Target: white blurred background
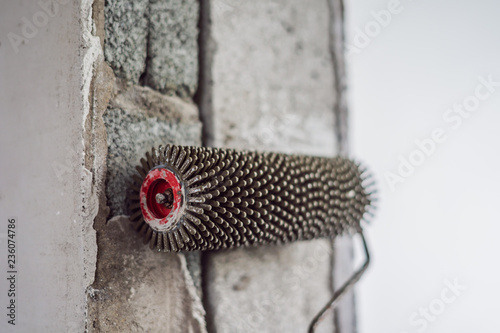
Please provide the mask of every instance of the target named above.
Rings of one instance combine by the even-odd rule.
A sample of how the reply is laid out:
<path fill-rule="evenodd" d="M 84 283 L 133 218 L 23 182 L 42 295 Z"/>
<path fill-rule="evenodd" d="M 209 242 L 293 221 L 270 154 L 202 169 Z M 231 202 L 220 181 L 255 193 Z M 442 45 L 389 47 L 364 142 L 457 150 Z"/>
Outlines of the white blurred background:
<path fill-rule="evenodd" d="M 467 332 L 500 332 L 500 137 L 500 1 L 473 1 L 417 0 L 347 0 L 346 4 L 349 94 L 352 153 L 366 161 L 376 174 L 380 189 L 379 209 L 373 223 L 366 228 L 373 259 L 371 268 L 358 286 L 357 302 L 360 333 Z M 430 144 L 434 130 L 440 132 L 440 143 Z M 425 142 L 426 155 L 415 141 Z M 484 84 L 481 77 L 494 83 Z M 401 167 L 406 162 L 414 165 Z"/>

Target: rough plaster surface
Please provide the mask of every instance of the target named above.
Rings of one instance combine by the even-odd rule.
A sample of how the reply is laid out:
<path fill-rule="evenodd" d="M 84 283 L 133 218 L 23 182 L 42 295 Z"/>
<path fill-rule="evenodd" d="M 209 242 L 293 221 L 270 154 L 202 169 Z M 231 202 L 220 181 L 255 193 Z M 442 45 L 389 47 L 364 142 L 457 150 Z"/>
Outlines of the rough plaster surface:
<path fill-rule="evenodd" d="M 116 76 L 138 84 L 140 80 L 154 89 L 165 93 L 176 94 L 184 98 L 193 96 L 197 88 L 198 76 L 198 24 L 199 6 L 196 0 L 111 0 L 105 2 L 105 27 L 106 35 L 104 48 L 106 59 L 114 70 Z"/>
<path fill-rule="evenodd" d="M 96 235 L 94 227 L 94 222 L 102 208 L 107 209 L 99 205 L 99 199 L 103 197 L 105 184 L 107 146 L 105 145 L 106 133 L 102 117 L 112 93 L 112 84 L 114 77 L 110 68 L 105 64 L 100 39 L 94 35 L 93 6 L 93 0 L 87 0 L 81 2 L 82 28 L 82 39 L 83 49 L 81 91 L 83 104 L 83 132 L 81 136 L 83 147 L 83 174 L 81 178 L 81 190 L 82 198 L 81 213 L 84 223 L 84 237 L 82 241 L 82 251 L 87 255 L 83 257 L 83 263 L 89 269 L 84 286 L 86 290 L 94 281 L 97 258 L 97 250 Z M 87 327 L 87 318 L 84 326 Z M 87 315 L 88 309 L 84 313 Z"/>
<path fill-rule="evenodd" d="M 330 15 L 328 2 L 320 0 L 310 1 L 231 1 L 213 0 L 208 7 L 210 17 L 202 19 L 205 30 L 203 39 L 205 51 L 209 53 L 203 68 L 201 102 L 202 114 L 207 121 L 206 140 L 209 145 L 303 153 L 330 156 L 336 152 L 334 114 L 336 93 L 333 63 L 330 51 Z M 209 327 L 216 332 L 305 332 L 312 318 L 332 295 L 332 271 L 331 240 L 318 240 L 281 246 L 234 250 L 208 254 L 205 261 L 206 307 L 210 319 Z M 320 332 L 332 332 L 334 328 L 333 316 L 328 316 L 317 330 Z M 205 35 L 209 28 L 209 36 Z"/>
<path fill-rule="evenodd" d="M 192 276 L 187 266 L 187 261 L 184 254 L 167 254 L 154 252 L 144 245 L 135 232 L 130 226 L 130 222 L 126 216 L 116 216 L 107 222 L 99 231 L 99 252 L 96 279 L 95 283 L 89 291 L 89 311 L 92 315 L 89 325 L 89 332 L 206 332 L 204 318 L 205 314 L 200 297 L 197 293 Z"/>

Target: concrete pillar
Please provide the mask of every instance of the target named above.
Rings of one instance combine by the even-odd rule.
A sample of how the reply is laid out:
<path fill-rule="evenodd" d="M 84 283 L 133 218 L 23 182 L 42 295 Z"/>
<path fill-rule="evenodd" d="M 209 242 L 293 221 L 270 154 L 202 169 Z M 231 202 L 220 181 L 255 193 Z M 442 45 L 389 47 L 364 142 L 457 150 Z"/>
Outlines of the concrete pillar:
<path fill-rule="evenodd" d="M 331 53 L 331 15 L 328 1 L 232 1 L 212 0 L 202 5 L 202 28 L 204 32 L 202 40 L 202 54 L 205 60 L 202 66 L 202 88 L 200 96 L 206 143 L 215 146 L 277 151 L 332 156 L 337 152 L 335 114 L 338 96 L 335 77 L 335 66 Z M 230 250 L 206 254 L 204 267 L 205 299 L 209 329 L 214 332 L 305 332 L 311 320 L 331 296 L 333 283 L 332 274 L 332 249 L 330 240 L 318 240 L 309 242 L 300 242 L 283 246 L 267 246 L 259 248 Z M 333 316 L 329 315 L 319 328 L 319 332 L 332 332 L 334 328 Z"/>

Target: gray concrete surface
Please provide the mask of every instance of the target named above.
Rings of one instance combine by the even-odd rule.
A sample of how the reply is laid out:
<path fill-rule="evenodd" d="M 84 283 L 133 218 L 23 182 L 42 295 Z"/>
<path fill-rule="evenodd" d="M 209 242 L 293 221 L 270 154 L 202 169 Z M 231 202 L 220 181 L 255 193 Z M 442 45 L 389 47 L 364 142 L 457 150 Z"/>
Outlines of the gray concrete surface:
<path fill-rule="evenodd" d="M 104 49 L 105 59 L 113 69 L 116 76 L 127 80 L 134 83 L 138 83 L 141 76 L 146 68 L 147 42 L 149 19 L 148 21 L 149 0 L 110 0 L 105 2 L 104 11 L 105 43 Z"/>
<path fill-rule="evenodd" d="M 195 285 L 196 278 L 189 269 L 187 260 L 193 261 L 193 257 L 188 257 L 184 254 L 169 254 L 153 252 L 146 246 L 131 227 L 129 219 L 125 216 L 115 216 L 98 230 L 99 242 L 99 252 L 95 284 L 89 289 L 89 332 L 206 332 L 203 306 Z"/>
<path fill-rule="evenodd" d="M 213 0 L 208 8 L 202 6 L 203 16 L 209 10 L 209 15 L 203 19 L 203 51 L 206 58 L 203 64 L 201 106 L 204 123 L 208 126 L 205 139 L 209 145 L 323 155 L 330 156 L 335 154 L 337 145 L 335 133 L 334 112 L 336 94 L 333 63 L 330 51 L 330 13 L 327 1 L 268 1 L 260 0 L 250 2 Z M 331 242 L 326 239 L 280 246 L 233 250 L 208 254 L 205 258 L 206 310 L 210 319 L 209 328 L 215 332 L 305 332 L 312 318 L 332 294 L 332 265 Z M 319 328 L 318 332 L 332 332 L 334 328 L 333 316 L 329 315 Z"/>
<path fill-rule="evenodd" d="M 92 227 L 97 205 L 88 204 L 96 201 L 92 172 L 85 166 L 85 122 L 90 111 L 89 100 L 94 64 L 99 55 L 99 41 L 91 35 L 91 1 L 60 1 L 45 9 L 36 2 L 1 2 L 0 7 L 0 151 L 0 225 L 1 277 L 0 282 L 1 332 L 84 332 L 86 324 L 86 289 L 93 281 L 96 259 L 95 231 Z M 7 218 L 16 217 L 16 311 L 16 326 L 8 324 L 6 313 L 9 300 L 7 291 L 11 286 L 7 284 Z"/>
<path fill-rule="evenodd" d="M 309 2 L 297 1 L 234 1 L 230 3 L 222 0 L 211 1 L 211 35 L 203 39 L 211 38 L 215 49 L 212 66 L 206 70 L 210 72 L 212 84 L 213 124 L 208 139 L 214 144 L 241 148 L 245 147 L 315 154 L 331 154 L 335 152 L 334 115 L 335 92 L 332 62 L 329 46 L 329 9 L 327 1 L 317 0 Z"/>
<path fill-rule="evenodd" d="M 197 0 L 112 0 L 105 2 L 105 30 L 106 34 L 104 49 L 106 60 L 112 67 L 116 76 L 136 84 L 140 81 L 158 91 L 170 94 L 176 94 L 185 98 L 192 97 L 197 89 L 198 75 L 198 26 L 199 6 Z"/>
<path fill-rule="evenodd" d="M 192 97 L 197 89 L 198 79 L 198 28 L 199 6 L 197 0 L 150 0 L 149 15 L 148 55 L 145 83 L 154 89 L 166 93 L 175 93 L 183 97 Z"/>

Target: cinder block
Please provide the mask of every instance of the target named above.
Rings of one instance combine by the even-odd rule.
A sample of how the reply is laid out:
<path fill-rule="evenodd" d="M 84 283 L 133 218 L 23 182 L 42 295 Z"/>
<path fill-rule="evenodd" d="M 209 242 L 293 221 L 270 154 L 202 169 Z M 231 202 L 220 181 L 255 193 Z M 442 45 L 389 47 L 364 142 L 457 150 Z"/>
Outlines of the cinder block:
<path fill-rule="evenodd" d="M 113 69 L 117 77 L 124 78 L 133 83 L 138 83 L 141 75 L 145 71 L 147 51 L 148 19 L 148 0 L 110 0 L 105 2 L 105 22 L 104 26 L 105 32 L 105 39 L 104 52 L 106 60 Z"/>
<path fill-rule="evenodd" d="M 159 91 L 167 93 L 175 93 L 182 97 L 192 97 L 196 91 L 198 82 L 198 35 L 199 5 L 197 0 L 155 0 L 150 2 L 149 14 L 150 24 L 149 24 L 147 69 L 145 81 L 147 85 Z"/>
<path fill-rule="evenodd" d="M 133 0 L 111 0 L 105 2 L 105 42 L 104 51 L 106 60 L 114 70 L 116 76 L 125 79 L 134 84 L 140 83 L 145 84 L 160 92 L 177 95 L 185 98 L 192 97 L 196 91 L 198 79 L 198 33 L 199 5 L 197 0 Z"/>

